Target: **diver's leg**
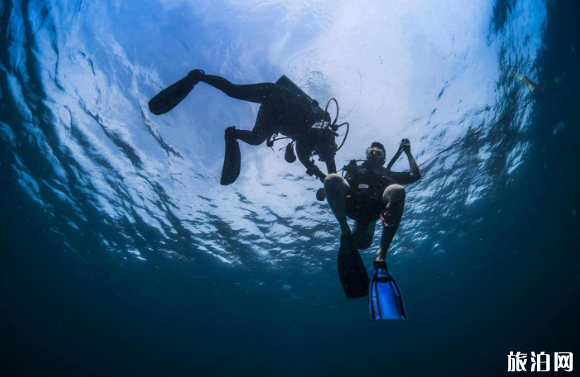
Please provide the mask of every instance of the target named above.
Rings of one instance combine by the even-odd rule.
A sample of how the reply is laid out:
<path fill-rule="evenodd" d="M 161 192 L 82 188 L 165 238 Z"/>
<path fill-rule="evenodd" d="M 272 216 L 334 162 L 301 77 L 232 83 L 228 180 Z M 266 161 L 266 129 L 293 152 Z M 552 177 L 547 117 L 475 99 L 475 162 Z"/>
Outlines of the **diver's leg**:
<path fill-rule="evenodd" d="M 237 85 L 230 82 L 223 77 L 211 75 L 204 75 L 200 77 L 200 81 L 208 84 L 220 90 L 230 97 L 237 99 L 261 104 L 267 102 L 278 101 L 286 101 L 291 94 L 291 92 L 282 86 L 274 83 L 264 83 L 244 85 Z"/>
<path fill-rule="evenodd" d="M 358 249 L 366 249 L 371 246 L 376 226 L 376 221 L 370 221 L 366 222 L 356 220 L 354 228 L 352 235 L 353 246 Z"/>
<path fill-rule="evenodd" d="M 324 185 L 327 198 L 329 205 L 339 223 L 342 235 L 350 234 L 350 229 L 347 221 L 346 210 L 346 196 L 350 189 L 348 182 L 344 178 L 337 174 L 328 174 L 324 181 Z"/>
<path fill-rule="evenodd" d="M 232 133 L 232 137 L 236 139 L 236 140 L 240 140 L 246 143 L 254 146 L 262 144 L 268 137 L 268 135 L 263 133 L 246 130 L 238 130 L 234 127 L 230 127 L 226 129 L 226 133 Z"/>
<path fill-rule="evenodd" d="M 396 184 L 392 184 L 386 188 L 383 194 L 383 202 L 386 206 L 384 214 L 384 225 L 379 248 L 376 255 L 375 264 L 381 264 L 386 266 L 386 255 L 392 241 L 396 233 L 403 214 L 406 195 L 406 192 L 403 186 Z"/>
<path fill-rule="evenodd" d="M 334 158 L 329 158 L 329 159 L 325 161 L 326 167 L 327 165 L 327 170 L 328 174 L 333 173 L 337 171 L 336 166 L 336 162 L 335 164 Z"/>
<path fill-rule="evenodd" d="M 252 130 L 239 130 L 234 127 L 230 127 L 225 130 L 226 138 L 232 138 L 236 140 L 240 140 L 248 144 L 256 146 L 262 144 L 265 140 L 276 132 L 276 128 L 273 120 L 271 105 L 267 104 L 261 105 L 261 106 L 257 116 L 256 122 Z"/>

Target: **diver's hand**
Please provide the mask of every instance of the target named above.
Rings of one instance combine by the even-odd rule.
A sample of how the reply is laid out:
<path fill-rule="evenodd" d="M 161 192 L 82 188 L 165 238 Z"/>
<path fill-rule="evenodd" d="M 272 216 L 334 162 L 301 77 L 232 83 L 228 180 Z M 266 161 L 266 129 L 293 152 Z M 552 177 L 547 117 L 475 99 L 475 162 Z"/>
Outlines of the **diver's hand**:
<path fill-rule="evenodd" d="M 418 165 L 415 160 L 415 159 L 411 153 L 411 147 L 409 139 L 403 139 L 401 142 L 401 146 L 400 148 L 404 151 L 407 156 L 409 162 L 410 168 L 410 173 L 411 181 L 407 183 L 414 183 L 421 178 L 421 173 Z"/>
<path fill-rule="evenodd" d="M 411 145 L 409 139 L 405 139 L 407 138 L 401 140 L 400 149 L 408 155 L 409 154 L 411 154 Z"/>
<path fill-rule="evenodd" d="M 203 70 L 195 69 L 188 73 L 187 77 L 191 82 L 194 85 L 196 85 L 201 79 L 205 74 L 205 73 Z"/>

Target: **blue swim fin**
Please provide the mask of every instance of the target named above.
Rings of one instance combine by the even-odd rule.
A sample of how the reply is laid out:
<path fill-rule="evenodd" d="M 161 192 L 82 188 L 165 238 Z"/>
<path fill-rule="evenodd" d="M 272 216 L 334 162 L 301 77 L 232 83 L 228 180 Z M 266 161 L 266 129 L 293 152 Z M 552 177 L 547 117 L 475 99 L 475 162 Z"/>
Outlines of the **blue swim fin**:
<path fill-rule="evenodd" d="M 369 293 L 369 302 L 371 319 L 376 320 L 388 319 L 407 320 L 403 298 L 401 293 L 397 284 L 385 267 L 379 267 L 375 266 L 373 275 L 370 282 Z"/>

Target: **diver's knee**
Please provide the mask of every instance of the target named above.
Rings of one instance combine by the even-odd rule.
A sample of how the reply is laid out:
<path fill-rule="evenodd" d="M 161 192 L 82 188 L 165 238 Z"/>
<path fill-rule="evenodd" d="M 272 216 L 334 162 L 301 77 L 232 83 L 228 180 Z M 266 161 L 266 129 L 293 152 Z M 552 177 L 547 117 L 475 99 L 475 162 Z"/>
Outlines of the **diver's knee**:
<path fill-rule="evenodd" d="M 257 146 L 262 144 L 265 140 L 257 139 L 259 138 L 254 138 L 253 140 L 252 138 L 248 144 L 253 146 Z"/>
<path fill-rule="evenodd" d="M 350 187 L 348 183 L 343 177 L 338 174 L 333 173 L 327 175 L 324 181 L 324 185 L 326 193 L 338 193 L 338 195 L 346 195 L 350 189 Z"/>
<path fill-rule="evenodd" d="M 344 178 L 338 174 L 334 173 L 330 174 L 329 174 L 325 177 L 324 182 L 325 190 L 335 190 L 340 187 L 348 184 Z"/>
<path fill-rule="evenodd" d="M 406 196 L 406 191 L 404 187 L 398 184 L 393 184 L 388 186 L 385 190 L 383 194 L 383 202 L 386 204 L 391 204 L 404 203 Z"/>
<path fill-rule="evenodd" d="M 260 145 L 266 141 L 267 137 L 268 136 L 261 133 L 257 133 L 252 131 L 250 135 L 249 141 L 248 144 L 255 146 Z"/>

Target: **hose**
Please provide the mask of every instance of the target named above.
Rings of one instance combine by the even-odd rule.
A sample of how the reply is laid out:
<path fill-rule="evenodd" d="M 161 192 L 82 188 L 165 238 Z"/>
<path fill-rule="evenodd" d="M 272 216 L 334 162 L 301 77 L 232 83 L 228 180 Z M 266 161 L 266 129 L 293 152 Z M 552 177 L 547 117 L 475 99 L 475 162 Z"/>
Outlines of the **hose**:
<path fill-rule="evenodd" d="M 334 120 L 331 124 L 331 127 L 334 128 L 334 126 L 335 126 L 339 116 L 339 105 L 337 100 L 333 97 L 331 97 L 327 102 L 324 112 L 322 122 L 324 122 L 324 118 L 328 112 L 328 108 L 331 101 L 334 101 L 336 105 L 337 111 L 336 116 Z"/>
<path fill-rule="evenodd" d="M 342 142 L 338 148 L 337 148 L 336 152 L 337 152 L 342 148 L 345 143 L 346 139 L 347 139 L 350 127 L 349 123 L 347 122 L 345 122 L 336 127 L 336 129 L 337 129 L 345 125 L 347 126 L 347 129 L 344 137 Z"/>

